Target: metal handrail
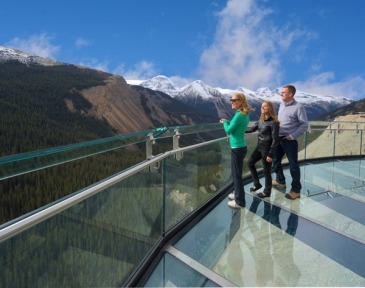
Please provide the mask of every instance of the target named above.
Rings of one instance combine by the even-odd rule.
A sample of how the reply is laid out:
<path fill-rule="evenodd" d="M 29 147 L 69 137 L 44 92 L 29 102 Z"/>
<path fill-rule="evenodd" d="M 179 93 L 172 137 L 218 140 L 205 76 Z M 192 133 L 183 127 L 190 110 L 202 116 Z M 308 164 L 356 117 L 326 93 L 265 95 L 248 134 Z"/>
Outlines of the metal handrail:
<path fill-rule="evenodd" d="M 42 210 L 0 230 L 0 242 L 5 240 L 55 215 L 103 190 L 127 178 L 148 167 L 152 166 L 173 155 L 177 155 L 187 151 L 215 143 L 228 138 L 224 137 L 196 144 L 168 151 L 153 157 L 132 167 L 94 185 L 62 201 L 48 207 Z"/>
<path fill-rule="evenodd" d="M 176 159 L 180 158 L 184 151 L 188 151 L 194 149 L 229 138 L 227 137 L 220 138 L 177 149 L 175 144 L 174 149 L 159 155 L 150 157 L 151 158 L 106 179 L 101 181 L 82 191 L 71 196 L 66 199 L 45 208 L 44 209 L 14 223 L 0 230 L 0 242 L 46 219 L 82 201 L 108 187 L 148 167 L 152 167 L 164 159 L 172 155 L 179 155 Z M 159 135 L 160 136 L 166 131 L 171 131 L 172 127 L 168 128 L 160 128 L 148 131 L 144 131 L 139 133 L 131 134 L 126 138 L 129 138 L 142 135 L 147 136 L 146 132 L 153 133 L 157 133 L 153 136 Z M 22 158 L 18 155 L 0 158 L 0 165 L 8 163 L 13 156 L 15 160 L 21 159 L 25 160 L 30 153 L 25 153 Z M 338 128 L 333 128 L 330 126 L 323 125 L 321 129 L 315 127 L 311 127 L 311 130 L 339 130 Z M 102 143 L 108 140 L 105 139 L 100 139 L 100 141 L 91 141 L 74 145 L 74 147 L 80 147 L 81 144 L 92 145 L 90 142 L 97 143 Z M 66 151 L 71 145 L 67 145 L 61 149 L 60 147 L 52 149 L 48 149 L 48 152 L 53 151 Z M 41 156 L 45 155 L 49 155 L 49 153 L 41 153 L 38 151 L 35 155 Z M 215 131 L 217 127 L 222 127 L 214 124 L 209 126 Z M 189 128 L 192 127 L 185 126 L 185 133 L 189 133 Z M 356 128 L 346 129 L 347 130 L 358 130 L 358 125 Z M 173 127 L 175 136 L 177 127 Z M 112 137 L 114 140 L 119 137 Z M 343 122 L 349 124 L 350 122 Z M 5 158 L 8 161 L 4 161 Z M 327 127 L 326 129 L 322 128 Z"/>
<path fill-rule="evenodd" d="M 150 138 L 156 139 L 171 138 L 176 134 L 177 129 L 180 135 L 187 135 L 195 133 L 207 132 L 211 131 L 222 130 L 222 125 L 214 123 L 212 124 L 204 124 L 189 126 L 182 126 L 164 127 L 143 131 L 122 135 L 99 139 L 51 148 L 28 152 L 12 155 L 0 157 L 0 180 L 1 180 L 51 167 L 92 156 L 111 151 L 135 144 L 146 142 Z"/>

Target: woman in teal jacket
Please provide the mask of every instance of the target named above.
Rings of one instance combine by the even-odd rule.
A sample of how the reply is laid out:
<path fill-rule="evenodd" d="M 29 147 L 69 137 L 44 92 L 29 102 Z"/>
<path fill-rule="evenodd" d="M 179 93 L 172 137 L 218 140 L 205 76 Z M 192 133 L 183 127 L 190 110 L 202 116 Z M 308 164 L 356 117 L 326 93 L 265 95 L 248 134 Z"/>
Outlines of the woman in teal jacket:
<path fill-rule="evenodd" d="M 235 93 L 230 100 L 232 107 L 236 112 L 231 120 L 223 119 L 223 117 L 220 121 L 223 125 L 225 132 L 230 136 L 231 158 L 231 170 L 234 189 L 234 193 L 229 194 L 229 199 L 228 206 L 232 208 L 241 208 L 245 207 L 245 194 L 242 177 L 243 167 L 243 160 L 247 153 L 247 146 L 244 135 L 250 120 L 249 115 L 254 110 L 249 106 L 245 96 L 243 93 Z"/>

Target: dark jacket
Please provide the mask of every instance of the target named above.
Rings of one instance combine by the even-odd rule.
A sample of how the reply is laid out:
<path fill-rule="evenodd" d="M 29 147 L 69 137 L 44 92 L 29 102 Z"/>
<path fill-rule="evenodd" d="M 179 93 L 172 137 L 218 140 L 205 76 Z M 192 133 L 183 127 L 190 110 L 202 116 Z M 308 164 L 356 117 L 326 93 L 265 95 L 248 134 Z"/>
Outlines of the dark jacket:
<path fill-rule="evenodd" d="M 267 154 L 268 156 L 272 158 L 276 149 L 279 143 L 279 123 L 275 122 L 271 116 L 262 123 L 260 121 L 256 122 L 254 125 L 246 130 L 246 133 L 250 133 L 254 132 L 258 130 L 258 140 L 257 147 L 259 151 L 263 154 Z"/>

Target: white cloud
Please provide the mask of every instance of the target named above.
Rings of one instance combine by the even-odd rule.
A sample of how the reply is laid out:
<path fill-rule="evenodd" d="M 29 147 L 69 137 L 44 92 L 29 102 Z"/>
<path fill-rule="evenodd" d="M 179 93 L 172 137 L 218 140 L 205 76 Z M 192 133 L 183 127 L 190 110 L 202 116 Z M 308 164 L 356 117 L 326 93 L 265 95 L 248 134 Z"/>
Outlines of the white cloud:
<path fill-rule="evenodd" d="M 280 27 L 267 20 L 271 14 L 272 10 L 259 7 L 256 0 L 228 0 L 226 6 L 218 15 L 218 23 L 214 39 L 210 46 L 203 51 L 200 60 L 200 66 L 198 70 L 201 79 L 209 85 L 234 89 L 241 86 L 254 90 L 260 87 L 278 87 L 288 83 L 283 83 L 285 70 L 284 63 L 288 58 L 296 64 L 305 61 L 304 57 L 308 57 L 306 50 L 313 39 L 319 38 L 317 32 L 306 30 L 306 27 L 297 28 L 291 24 L 284 24 Z M 357 100 L 365 97 L 365 79 L 360 76 L 353 76 L 338 80 L 333 72 L 329 71 L 323 72 L 324 68 L 320 62 L 323 51 L 310 58 L 313 62 L 309 69 L 312 74 L 310 78 L 298 81 L 294 83 L 300 91 L 321 95 L 329 95 Z"/>
<path fill-rule="evenodd" d="M 43 57 L 48 58 L 55 58 L 55 57 L 59 51 L 59 47 L 51 44 L 52 37 L 51 37 L 44 33 L 40 34 L 31 35 L 28 39 L 22 39 L 17 37 L 12 39 L 7 45 L 11 47 L 25 52 L 29 54 Z"/>
<path fill-rule="evenodd" d="M 113 72 L 114 73 L 121 75 L 126 79 L 129 80 L 143 80 L 151 78 L 156 76 L 158 73 L 157 69 L 155 67 L 154 63 L 149 61 L 141 61 L 134 65 L 135 66 L 131 69 L 126 69 L 124 64 L 118 66 Z"/>
<path fill-rule="evenodd" d="M 226 6 L 218 15 L 218 24 L 215 36 L 212 45 L 203 51 L 200 61 L 199 74 L 204 82 L 210 85 L 232 88 L 243 86 L 247 88 L 254 89 L 264 86 L 277 86 L 281 84 L 282 76 L 280 71 L 281 61 L 280 57 L 292 47 L 293 43 L 299 39 L 308 39 L 301 42 L 305 47 L 305 42 L 312 38 L 313 34 L 307 31 L 297 29 L 288 26 L 284 27 L 277 27 L 265 19 L 273 12 L 271 10 L 258 7 L 255 0 L 229 0 Z"/>
<path fill-rule="evenodd" d="M 91 59 L 87 62 L 83 62 L 79 63 L 79 65 L 90 68 L 100 70 L 106 72 L 108 72 L 108 63 L 106 62 L 100 62 L 99 60 L 95 59 Z"/>
<path fill-rule="evenodd" d="M 350 77 L 339 82 L 332 82 L 335 78 L 335 74 L 332 72 L 325 72 L 323 73 L 314 75 L 310 78 L 306 80 L 294 83 L 298 90 L 319 95 L 329 95 L 339 97 L 344 97 L 356 100 L 360 99 L 365 98 L 365 79 L 359 76 Z"/>
<path fill-rule="evenodd" d="M 81 48 L 86 46 L 90 46 L 92 43 L 92 41 L 85 39 L 81 37 L 77 38 L 75 42 L 75 45 L 77 48 Z"/>

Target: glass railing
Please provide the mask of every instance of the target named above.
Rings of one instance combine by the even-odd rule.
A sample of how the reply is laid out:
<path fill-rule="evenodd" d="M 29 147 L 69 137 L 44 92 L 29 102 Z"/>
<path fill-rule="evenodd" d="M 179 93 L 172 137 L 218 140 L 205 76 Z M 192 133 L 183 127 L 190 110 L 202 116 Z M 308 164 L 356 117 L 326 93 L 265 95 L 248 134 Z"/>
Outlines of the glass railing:
<path fill-rule="evenodd" d="M 203 125 L 187 126 L 165 127 L 124 135 L 120 135 L 108 138 L 105 138 L 48 149 L 25 153 L 0 157 L 0 180 L 23 174 L 72 161 L 108 152 L 113 151 L 139 143 L 144 143 L 149 139 L 153 140 L 191 134 L 203 133 L 207 133 L 211 131 L 221 130 L 220 124 L 201 124 Z"/>
<path fill-rule="evenodd" d="M 228 139 L 219 123 L 205 125 L 162 128 L 29 153 L 0 157 L 1 177 L 1 188 L 4 192 L 2 222 L 0 228 L 0 287 L 61 287 L 102 286 L 115 287 L 124 286 L 137 275 L 152 253 L 160 248 L 165 235 L 195 211 L 210 201 L 230 185 L 230 151 Z M 364 154 L 364 128 L 361 123 L 345 123 L 313 122 L 309 131 L 299 139 L 300 159 L 329 157 Z M 249 152 L 257 143 L 257 133 L 245 134 Z M 244 177 L 249 177 L 248 164 L 244 162 Z M 6 193 L 19 193 L 17 197 L 12 198 Z M 22 197 L 24 190 L 28 193 L 26 197 Z M 129 153 L 133 155 L 133 159 L 128 158 Z M 29 204 L 32 198 L 35 204 Z M 23 212 L 14 213 L 16 209 Z M 29 206 L 24 208 L 16 205 Z M 8 200 L 19 201 L 14 203 Z"/>
<path fill-rule="evenodd" d="M 310 130 L 298 139 L 299 145 L 299 159 L 302 160 L 319 158 L 358 155 L 364 155 L 365 153 L 364 145 L 365 135 L 364 136 L 365 128 L 365 122 L 310 122 Z"/>

